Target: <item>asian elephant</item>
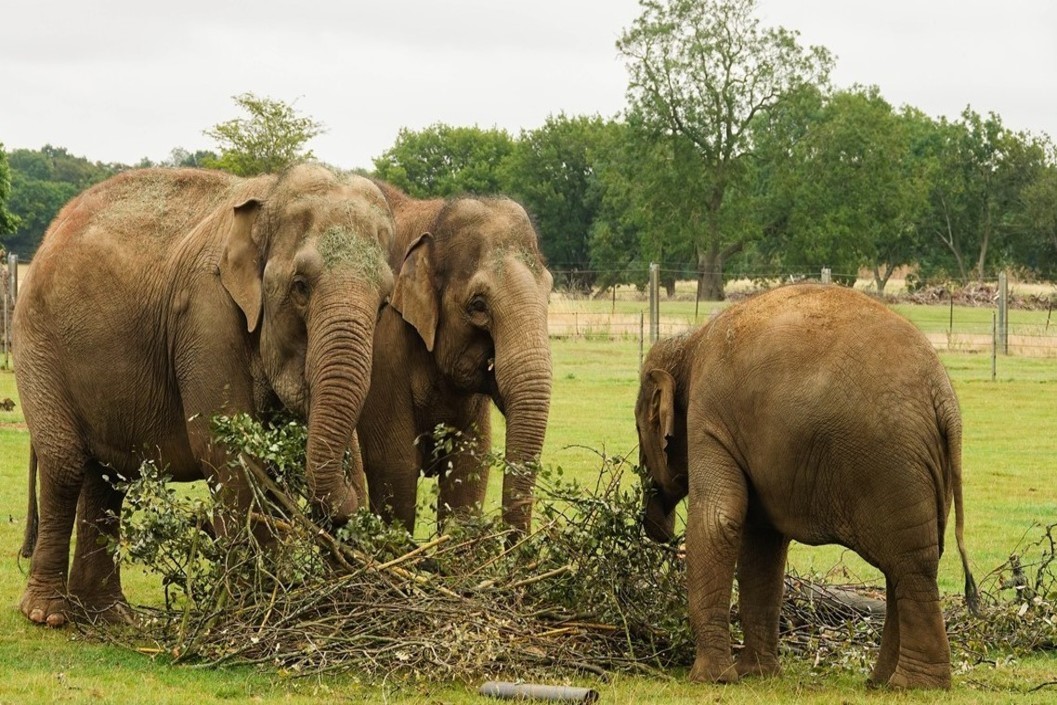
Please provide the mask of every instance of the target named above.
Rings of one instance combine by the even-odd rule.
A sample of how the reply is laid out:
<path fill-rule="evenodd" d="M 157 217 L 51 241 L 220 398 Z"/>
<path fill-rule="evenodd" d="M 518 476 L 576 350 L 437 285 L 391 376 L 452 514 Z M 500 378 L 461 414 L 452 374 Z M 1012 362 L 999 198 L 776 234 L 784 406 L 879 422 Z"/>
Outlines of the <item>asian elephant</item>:
<path fill-rule="evenodd" d="M 156 459 L 178 482 L 205 478 L 228 506 L 247 508 L 251 489 L 229 465 L 222 449 L 211 445 L 209 423 L 214 415 L 286 408 L 308 421 L 307 477 L 313 508 L 338 523 L 357 509 L 357 492 L 342 467 L 370 380 L 373 334 L 379 307 L 391 291 L 393 278 L 385 258 L 395 231 L 391 213 L 380 190 L 366 178 L 338 176 L 320 165 L 298 165 L 280 174 L 245 179 L 213 171 L 156 169 L 125 172 L 87 190 L 64 207 L 48 230 L 28 272 L 14 315 L 16 379 L 39 468 L 39 535 L 27 528 L 27 548 L 33 548 L 28 584 L 20 608 L 31 621 L 58 627 L 81 608 L 94 618 L 124 619 L 127 611 L 118 571 L 102 540 L 116 535 L 123 494 L 112 485 L 115 474 L 134 479 L 143 460 Z M 69 549 L 75 512 L 78 516 L 76 549 L 70 566 Z"/>
<path fill-rule="evenodd" d="M 728 682 L 750 674 L 778 673 L 778 626 L 787 548 L 791 538 L 810 545 L 837 543 L 853 550 L 886 575 L 887 610 L 879 656 L 870 681 L 898 688 L 950 687 L 950 654 L 936 580 L 950 504 L 955 506 L 955 536 L 965 576 L 966 599 L 975 608 L 976 591 L 963 541 L 961 419 L 958 403 L 947 374 L 928 340 L 910 323 L 866 295 L 839 286 L 807 285 L 784 286 L 730 307 L 698 330 L 658 342 L 645 358 L 635 412 L 642 461 L 652 485 L 646 493 L 645 521 L 648 533 L 658 541 L 672 538 L 676 503 L 688 495 L 686 551 L 690 619 L 697 645 L 691 680 Z M 745 637 L 744 649 L 732 661 L 729 612 L 735 568 L 739 587 L 739 610 Z"/>
<path fill-rule="evenodd" d="M 379 183 L 394 213 L 396 228 L 390 262 L 397 277 L 389 306 L 382 312 L 375 333 L 372 380 L 358 428 L 372 510 L 415 530 L 417 481 L 421 472 L 440 477 L 438 522 L 455 512 L 479 510 L 487 487 L 488 465 L 481 457 L 491 449 L 490 399 L 505 416 L 507 425 L 505 456 L 519 470 L 504 474 L 502 498 L 504 521 L 515 528 L 526 532 L 531 522 L 535 469 L 544 441 L 551 390 L 551 363 L 547 329 L 547 304 L 552 281 L 539 249 L 537 234 L 523 207 L 510 199 L 465 197 L 442 200 L 415 200 L 388 184 Z M 432 432 L 439 423 L 463 432 L 471 447 L 435 461 Z"/>

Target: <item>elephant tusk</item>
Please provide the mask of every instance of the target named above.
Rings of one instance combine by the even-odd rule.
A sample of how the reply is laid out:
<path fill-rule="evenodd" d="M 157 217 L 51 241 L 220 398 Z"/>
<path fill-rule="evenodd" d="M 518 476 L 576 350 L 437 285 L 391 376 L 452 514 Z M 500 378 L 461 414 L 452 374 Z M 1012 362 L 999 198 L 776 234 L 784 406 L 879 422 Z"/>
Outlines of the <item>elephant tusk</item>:
<path fill-rule="evenodd" d="M 495 358 L 490 358 L 488 361 L 487 369 L 490 373 L 494 370 L 495 364 Z"/>

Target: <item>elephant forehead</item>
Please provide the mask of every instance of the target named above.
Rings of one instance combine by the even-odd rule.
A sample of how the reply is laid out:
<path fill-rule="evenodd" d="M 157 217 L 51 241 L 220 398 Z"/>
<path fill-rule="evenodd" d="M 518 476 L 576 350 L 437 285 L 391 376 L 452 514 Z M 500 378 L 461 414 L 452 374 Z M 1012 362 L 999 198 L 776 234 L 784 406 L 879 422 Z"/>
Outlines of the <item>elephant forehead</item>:
<path fill-rule="evenodd" d="M 526 267 L 537 280 L 542 275 L 543 265 L 538 253 L 523 245 L 516 243 L 504 243 L 491 252 L 491 263 L 497 271 L 503 271 L 503 266 L 509 259 Z"/>
<path fill-rule="evenodd" d="M 325 270 L 341 269 L 368 280 L 373 284 L 379 284 L 382 278 L 383 270 L 388 267 L 385 255 L 381 247 L 374 237 L 362 234 L 348 227 L 335 225 L 324 230 L 318 238 L 317 247 Z"/>

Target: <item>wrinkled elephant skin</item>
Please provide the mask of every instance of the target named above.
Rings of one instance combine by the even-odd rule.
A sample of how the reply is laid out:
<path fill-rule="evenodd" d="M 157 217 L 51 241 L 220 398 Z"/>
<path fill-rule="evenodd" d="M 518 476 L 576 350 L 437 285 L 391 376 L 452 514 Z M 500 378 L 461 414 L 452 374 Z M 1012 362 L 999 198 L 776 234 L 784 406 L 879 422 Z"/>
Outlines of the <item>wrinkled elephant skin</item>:
<path fill-rule="evenodd" d="M 372 510 L 400 521 L 412 532 L 415 526 L 417 482 L 421 473 L 440 476 L 438 518 L 441 522 L 452 513 L 479 512 L 487 484 L 488 463 L 482 459 L 491 449 L 490 398 L 505 416 L 507 427 L 505 456 L 509 465 L 503 484 L 503 517 L 510 526 L 525 532 L 530 526 L 535 473 L 545 434 L 551 390 L 551 366 L 546 317 L 552 279 L 543 262 L 536 232 L 522 206 L 502 197 L 420 201 L 412 199 L 388 184 L 380 184 L 393 210 L 397 230 L 390 261 L 397 278 L 390 306 L 382 313 L 376 331 L 372 383 L 358 429 Z M 461 449 L 441 458 L 432 433 L 440 423 L 462 434 Z"/>
<path fill-rule="evenodd" d="M 898 688 L 950 687 L 950 652 L 939 600 L 937 573 L 950 505 L 955 506 L 955 535 L 965 574 L 967 598 L 972 608 L 976 595 L 962 536 L 961 419 L 957 399 L 944 369 L 927 339 L 913 325 L 864 294 L 835 286 L 801 285 L 778 288 L 731 307 L 697 331 L 658 342 L 645 359 L 635 413 L 642 459 L 651 481 L 646 494 L 646 530 L 657 540 L 672 538 L 675 504 L 688 495 L 686 542 L 690 619 L 697 647 L 692 680 L 723 682 L 778 672 L 778 623 L 789 540 L 815 545 L 833 543 L 848 546 L 886 575 L 887 611 L 879 657 L 870 682 Z M 736 573 L 745 645 L 733 660 L 728 612 Z"/>
<path fill-rule="evenodd" d="M 103 544 L 117 535 L 122 494 L 111 485 L 115 475 L 134 478 L 143 459 L 156 459 L 179 482 L 206 478 L 228 506 L 248 508 L 249 488 L 230 466 L 223 450 L 210 445 L 209 422 L 215 414 L 260 413 L 283 407 L 308 420 L 307 474 L 312 502 L 321 513 L 339 523 L 358 507 L 355 486 L 345 475 L 342 461 L 369 384 L 373 336 L 378 306 L 391 291 L 392 275 L 386 259 L 393 235 L 392 215 L 378 187 L 362 177 L 340 177 L 320 166 L 302 164 L 279 175 L 244 179 L 205 170 L 145 170 L 125 172 L 84 192 L 66 205 L 52 224 L 33 261 L 17 303 L 14 322 L 16 378 L 39 467 L 39 530 L 35 542 L 27 525 L 27 550 L 32 548 L 31 571 L 20 609 L 34 622 L 56 626 L 66 622 L 74 605 L 92 618 L 123 619 L 125 607 L 118 570 Z M 68 553 L 76 513 L 78 535 L 72 565 Z"/>

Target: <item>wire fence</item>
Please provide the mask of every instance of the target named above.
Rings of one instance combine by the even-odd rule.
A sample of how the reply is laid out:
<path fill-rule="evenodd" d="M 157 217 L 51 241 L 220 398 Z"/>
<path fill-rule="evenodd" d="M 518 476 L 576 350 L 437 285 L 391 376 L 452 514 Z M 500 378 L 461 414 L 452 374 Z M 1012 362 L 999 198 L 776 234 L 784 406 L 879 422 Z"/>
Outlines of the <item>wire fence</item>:
<path fill-rule="evenodd" d="M 902 278 L 889 281 L 884 298 L 887 303 L 918 326 L 938 351 L 1041 357 L 1057 357 L 1057 318 L 1053 310 L 1057 301 L 1057 285 L 1020 283 L 1010 285 L 1005 321 L 998 316 L 1001 284 L 994 282 L 976 283 L 963 287 L 934 287 L 908 292 Z M 548 317 L 548 328 L 551 338 L 581 338 L 603 340 L 638 340 L 642 346 L 649 343 L 650 332 L 649 293 L 646 285 L 623 284 L 602 290 L 576 288 L 556 289 L 551 298 Z M 820 267 L 814 274 L 781 272 L 761 273 L 752 278 L 729 281 L 725 288 L 727 301 L 697 301 L 695 280 L 678 280 L 670 287 L 661 287 L 657 325 L 658 337 L 669 337 L 696 328 L 728 305 L 769 287 L 792 281 L 822 280 L 822 271 Z M 861 278 L 854 280 L 844 274 L 843 281 L 854 282 L 856 288 L 876 293 L 872 279 Z M 559 282 L 570 278 L 560 270 L 554 280 Z"/>

